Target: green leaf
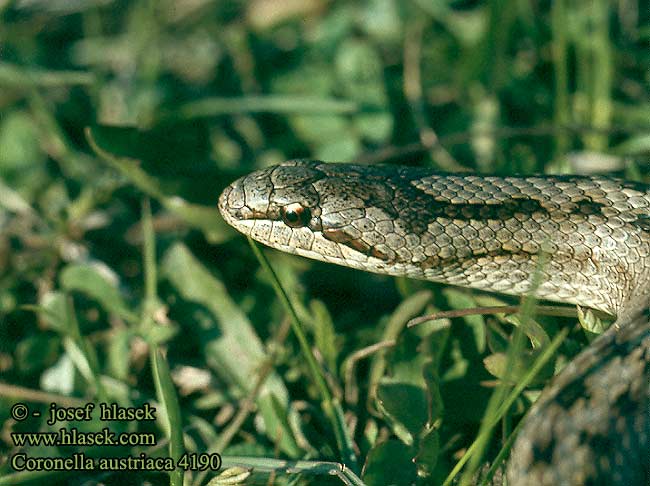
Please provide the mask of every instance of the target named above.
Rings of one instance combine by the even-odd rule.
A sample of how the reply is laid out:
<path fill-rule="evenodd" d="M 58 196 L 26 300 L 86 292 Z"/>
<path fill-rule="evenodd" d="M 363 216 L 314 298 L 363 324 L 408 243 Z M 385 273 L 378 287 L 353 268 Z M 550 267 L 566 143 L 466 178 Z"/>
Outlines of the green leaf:
<path fill-rule="evenodd" d="M 313 317 L 314 343 L 316 347 L 320 352 L 328 368 L 330 373 L 336 373 L 338 355 L 340 347 L 337 343 L 341 341 L 340 337 L 336 335 L 334 324 L 327 308 L 323 302 L 319 300 L 312 300 L 310 303 L 310 310 Z"/>
<path fill-rule="evenodd" d="M 416 436 L 421 432 L 429 418 L 427 397 L 425 389 L 411 384 L 384 379 L 380 383 L 377 390 L 377 397 L 379 408 L 391 422 L 395 433 L 406 445 L 412 445 Z"/>
<path fill-rule="evenodd" d="M 392 341 L 397 339 L 403 331 L 408 321 L 422 312 L 432 297 L 432 293 L 426 290 L 415 293 L 404 300 L 395 310 L 391 316 L 386 326 L 382 335 L 382 341 Z M 373 357 L 370 375 L 370 382 L 371 386 L 379 381 L 384 374 L 386 366 L 386 359 L 384 353 L 379 353 Z"/>
<path fill-rule="evenodd" d="M 164 422 L 166 435 L 169 440 L 169 455 L 176 463 L 185 451 L 183 440 L 181 413 L 178 398 L 174 384 L 170 374 L 168 363 L 156 346 L 152 346 L 151 353 L 152 372 L 156 388 L 156 393 L 162 407 L 160 418 L 163 417 L 167 419 Z M 183 471 L 179 466 L 173 471 L 169 472 L 170 478 L 170 486 L 183 486 Z"/>
<path fill-rule="evenodd" d="M 70 358 L 67 354 L 63 354 L 55 364 L 42 373 L 40 381 L 40 385 L 42 389 L 50 392 L 68 396 L 73 393 L 75 380 L 74 365 Z"/>
<path fill-rule="evenodd" d="M 98 302 L 106 312 L 113 313 L 121 317 L 131 323 L 135 323 L 138 319 L 136 315 L 129 310 L 119 291 L 110 271 L 104 265 L 94 264 L 70 264 L 63 269 L 59 277 L 62 287 L 69 291 L 77 291 L 85 294 Z"/>
<path fill-rule="evenodd" d="M 606 330 L 608 326 L 600 319 L 595 315 L 591 309 L 584 309 L 579 306 L 577 307 L 578 313 L 578 319 L 580 324 L 582 328 L 591 333 L 598 335 L 602 334 Z"/>
<path fill-rule="evenodd" d="M 33 216 L 34 212 L 29 204 L 21 195 L 3 182 L 2 177 L 0 177 L 0 207 L 12 212 L 25 214 Z"/>
<path fill-rule="evenodd" d="M 390 440 L 374 447 L 368 454 L 364 470 L 363 480 L 369 486 L 405 486 L 413 484 L 417 476 L 415 465 L 412 460 L 413 455 L 411 449 L 398 441 L 394 440 Z"/>
<path fill-rule="evenodd" d="M 183 298 L 204 308 L 209 314 L 202 322 L 202 328 L 196 330 L 203 335 L 205 358 L 208 365 L 225 381 L 234 385 L 244 392 L 250 392 L 255 384 L 255 379 L 266 356 L 261 342 L 247 317 L 232 300 L 222 282 L 209 272 L 190 252 L 183 244 L 177 243 L 166 252 L 160 267 L 161 275 L 169 280 Z M 286 416 L 289 412 L 288 405 L 288 392 L 277 374 L 270 373 L 259 392 L 257 403 L 264 418 L 267 432 L 272 439 L 280 435 L 280 444 L 283 451 L 293 457 L 299 454 L 299 450 L 290 428 L 283 426 L 279 432 L 275 426 L 286 423 Z M 275 401 L 281 405 L 283 417 L 278 416 Z"/>
<path fill-rule="evenodd" d="M 61 333 L 68 333 L 70 330 L 71 316 L 69 316 L 69 308 L 67 302 L 67 296 L 63 292 L 53 291 L 42 295 L 40 308 L 33 309 L 37 311 L 50 328 Z"/>
<path fill-rule="evenodd" d="M 538 349 L 534 351 L 523 352 L 515 357 L 514 361 L 511 365 L 510 369 L 506 369 L 507 363 L 507 355 L 504 353 L 495 353 L 484 358 L 484 364 L 489 373 L 502 380 L 507 378 L 509 384 L 517 384 L 526 374 L 541 353 Z M 533 384 L 544 383 L 553 375 L 553 360 L 542 369 L 542 371 L 533 379 Z"/>
<path fill-rule="evenodd" d="M 129 329 L 125 328 L 121 328 L 115 330 L 109 337 L 107 349 L 108 355 L 108 366 L 112 376 L 120 380 L 126 380 L 131 369 L 130 354 L 130 343 L 134 333 Z"/>
<path fill-rule="evenodd" d="M 217 476 L 210 480 L 207 486 L 218 486 L 241 485 L 246 484 L 246 480 L 252 473 L 250 469 L 241 467 L 232 467 L 223 471 Z"/>
<path fill-rule="evenodd" d="M 0 125 L 0 175 L 5 174 L 13 174 L 17 171 L 23 171 L 31 168 L 37 164 L 44 162 L 44 155 L 40 149 L 38 137 L 38 131 L 35 125 L 33 117 L 27 113 L 22 111 L 12 111 L 14 112 L 4 113 Z"/>
<path fill-rule="evenodd" d="M 529 338 L 534 349 L 538 349 L 541 347 L 547 346 L 550 342 L 549 336 L 540 324 L 531 318 L 525 320 L 525 326 L 523 326 L 523 330 L 527 337 Z M 505 321 L 518 327 L 522 326 L 522 320 L 520 315 L 516 314 L 513 314 L 505 316 Z"/>
<path fill-rule="evenodd" d="M 366 31 L 380 42 L 388 44 L 395 42 L 400 42 L 400 37 L 403 33 L 403 28 L 402 21 L 396 0 L 370 0 L 365 3 L 361 18 L 362 25 Z"/>
<path fill-rule="evenodd" d="M 34 334 L 20 341 L 17 345 L 15 351 L 16 363 L 21 372 L 26 373 L 33 373 L 46 367 L 54 363 L 60 348 L 60 339 L 50 334 Z"/>

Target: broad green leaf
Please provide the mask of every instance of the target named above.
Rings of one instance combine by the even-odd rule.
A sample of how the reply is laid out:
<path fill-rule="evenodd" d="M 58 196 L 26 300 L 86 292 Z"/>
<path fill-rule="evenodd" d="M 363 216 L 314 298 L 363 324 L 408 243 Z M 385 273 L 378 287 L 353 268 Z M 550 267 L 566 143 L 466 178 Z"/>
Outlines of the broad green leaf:
<path fill-rule="evenodd" d="M 416 293 L 405 299 L 395 310 L 391 316 L 384 330 L 382 337 L 382 341 L 387 341 L 396 340 L 405 327 L 408 321 L 422 312 L 432 297 L 432 292 L 424 290 Z M 383 376 L 386 365 L 385 353 L 380 353 L 373 357 L 370 375 L 370 382 L 371 386 L 379 382 L 380 378 Z"/>
<path fill-rule="evenodd" d="M 137 316 L 129 310 L 121 295 L 119 290 L 108 272 L 110 272 L 105 266 L 96 264 L 71 264 L 63 269 L 59 277 L 62 287 L 69 291 L 77 291 L 83 293 L 97 301 L 107 312 L 116 314 L 131 323 L 137 322 Z"/>
<path fill-rule="evenodd" d="M 27 112 L 19 111 L 8 112 L 10 113 L 5 112 L 0 120 L 0 175 L 7 174 L 17 174 L 17 171 L 25 171 L 44 161 L 44 155 L 41 151 L 38 141 L 38 131 L 33 118 Z"/>
<path fill-rule="evenodd" d="M 413 445 L 415 438 L 422 431 L 429 418 L 427 396 L 424 388 L 407 383 L 384 379 L 379 385 L 377 391 L 377 398 L 380 409 L 392 424 L 394 431 L 406 445 Z"/>
<path fill-rule="evenodd" d="M 598 335 L 603 333 L 607 329 L 607 325 L 593 313 L 591 309 L 584 309 L 579 306 L 577 307 L 578 313 L 578 319 L 580 324 L 582 328 L 591 333 Z"/>
<path fill-rule="evenodd" d="M 371 0 L 365 3 L 361 16 L 362 27 L 372 36 L 382 43 L 388 44 L 394 42 L 399 41 L 403 29 L 402 20 L 399 13 L 397 0 Z"/>
<path fill-rule="evenodd" d="M 63 345 L 68 355 L 78 371 L 89 384 L 96 383 L 95 375 L 93 371 L 92 359 L 80 345 L 80 344 L 70 337 L 65 336 L 63 340 Z"/>
<path fill-rule="evenodd" d="M 33 215 L 33 210 L 27 201 L 16 191 L 4 183 L 2 178 L 0 175 L 0 207 L 12 212 Z"/>
<path fill-rule="evenodd" d="M 415 465 L 412 460 L 413 454 L 410 448 L 395 440 L 390 440 L 374 447 L 368 454 L 364 470 L 363 481 L 369 486 L 403 486 L 412 485 L 416 480 L 417 473 Z"/>
<path fill-rule="evenodd" d="M 66 301 L 68 297 L 63 292 L 53 291 L 43 295 L 40 302 L 41 308 L 35 310 L 40 313 L 41 317 L 52 329 L 62 333 L 68 333 L 70 329 L 70 323 L 69 308 Z"/>
<path fill-rule="evenodd" d="M 17 345 L 15 351 L 16 363 L 19 370 L 24 373 L 33 373 L 52 364 L 56 360 L 60 347 L 60 340 L 55 335 L 49 334 L 34 334 L 20 341 Z"/>
<path fill-rule="evenodd" d="M 239 388 L 243 392 L 249 392 L 254 385 L 265 356 L 263 345 L 245 314 L 233 302 L 222 282 L 210 273 L 190 252 L 183 244 L 178 243 L 171 247 L 164 256 L 160 269 L 161 275 L 168 279 L 183 298 L 204 308 L 210 314 L 202 322 L 202 328 L 196 330 L 203 335 L 205 342 L 205 358 L 209 366 L 223 379 Z M 289 428 L 283 427 L 279 433 L 276 425 L 285 423 L 288 410 L 288 392 L 277 374 L 271 373 L 266 380 L 258 396 L 257 402 L 265 421 L 267 433 L 273 438 L 280 436 L 280 444 L 285 453 L 295 457 L 300 451 Z M 274 400 L 282 406 L 284 415 L 280 417 L 275 407 Z"/>
<path fill-rule="evenodd" d="M 68 354 L 62 354 L 58 361 L 52 366 L 44 371 L 41 376 L 40 383 L 42 389 L 50 392 L 68 396 L 72 394 L 74 390 L 75 375 L 74 370 L 74 365 Z"/>

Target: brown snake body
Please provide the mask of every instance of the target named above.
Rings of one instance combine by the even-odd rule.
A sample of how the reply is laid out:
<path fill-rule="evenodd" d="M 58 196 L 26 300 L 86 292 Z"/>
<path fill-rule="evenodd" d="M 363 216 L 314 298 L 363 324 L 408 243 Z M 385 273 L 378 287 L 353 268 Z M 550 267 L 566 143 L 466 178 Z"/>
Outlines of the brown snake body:
<path fill-rule="evenodd" d="M 533 292 L 540 298 L 586 306 L 617 315 L 616 323 L 559 373 L 533 406 L 515 444 L 508 467 L 509 485 L 607 484 L 638 485 L 650 483 L 650 192 L 649 186 L 603 177 L 558 176 L 494 177 L 443 174 L 426 169 L 391 166 L 367 166 L 296 160 L 252 173 L 232 183 L 219 198 L 219 207 L 226 221 L 240 231 L 265 244 L 287 252 L 372 272 L 404 276 L 517 295 Z M 541 272 L 541 283 L 533 290 L 532 274 Z"/>

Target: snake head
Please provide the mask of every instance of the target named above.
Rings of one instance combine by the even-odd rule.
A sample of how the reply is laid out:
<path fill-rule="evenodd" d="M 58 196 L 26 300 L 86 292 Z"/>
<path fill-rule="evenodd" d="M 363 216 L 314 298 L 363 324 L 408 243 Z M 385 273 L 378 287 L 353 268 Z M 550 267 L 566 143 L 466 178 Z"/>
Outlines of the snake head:
<path fill-rule="evenodd" d="M 290 228 L 310 227 L 312 231 L 320 229 L 319 214 L 319 197 L 313 186 L 313 182 L 318 178 L 318 173 L 310 167 L 315 163 L 310 161 L 294 160 L 280 165 L 259 170 L 237 180 L 227 187 L 220 196 L 218 206 L 222 215 L 227 222 L 241 232 L 256 239 L 269 238 L 273 235 L 267 233 L 274 225 L 280 228 L 280 223 Z"/>
<path fill-rule="evenodd" d="M 281 250 L 315 259 L 368 270 L 369 263 L 381 267 L 392 257 L 375 244 L 383 242 L 383 236 L 374 227 L 377 214 L 367 214 L 378 211 L 368 201 L 386 201 L 389 205 L 393 195 L 384 183 L 367 176 L 368 168 L 359 166 L 358 174 L 350 165 L 338 170 L 337 164 L 327 164 L 317 161 L 297 159 L 279 165 L 259 170 L 237 180 L 225 189 L 219 199 L 219 209 L 226 222 L 241 232 L 267 245 Z M 386 215 L 385 220 L 390 221 L 391 217 Z"/>

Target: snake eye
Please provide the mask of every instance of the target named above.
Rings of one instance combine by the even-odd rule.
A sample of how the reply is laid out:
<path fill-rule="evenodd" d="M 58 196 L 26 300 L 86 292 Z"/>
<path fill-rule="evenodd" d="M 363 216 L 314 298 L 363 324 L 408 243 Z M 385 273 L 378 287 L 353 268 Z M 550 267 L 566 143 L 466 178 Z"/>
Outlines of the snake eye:
<path fill-rule="evenodd" d="M 288 226 L 295 228 L 307 226 L 311 216 L 310 210 L 298 203 L 291 203 L 281 208 L 280 212 L 283 222 Z"/>

